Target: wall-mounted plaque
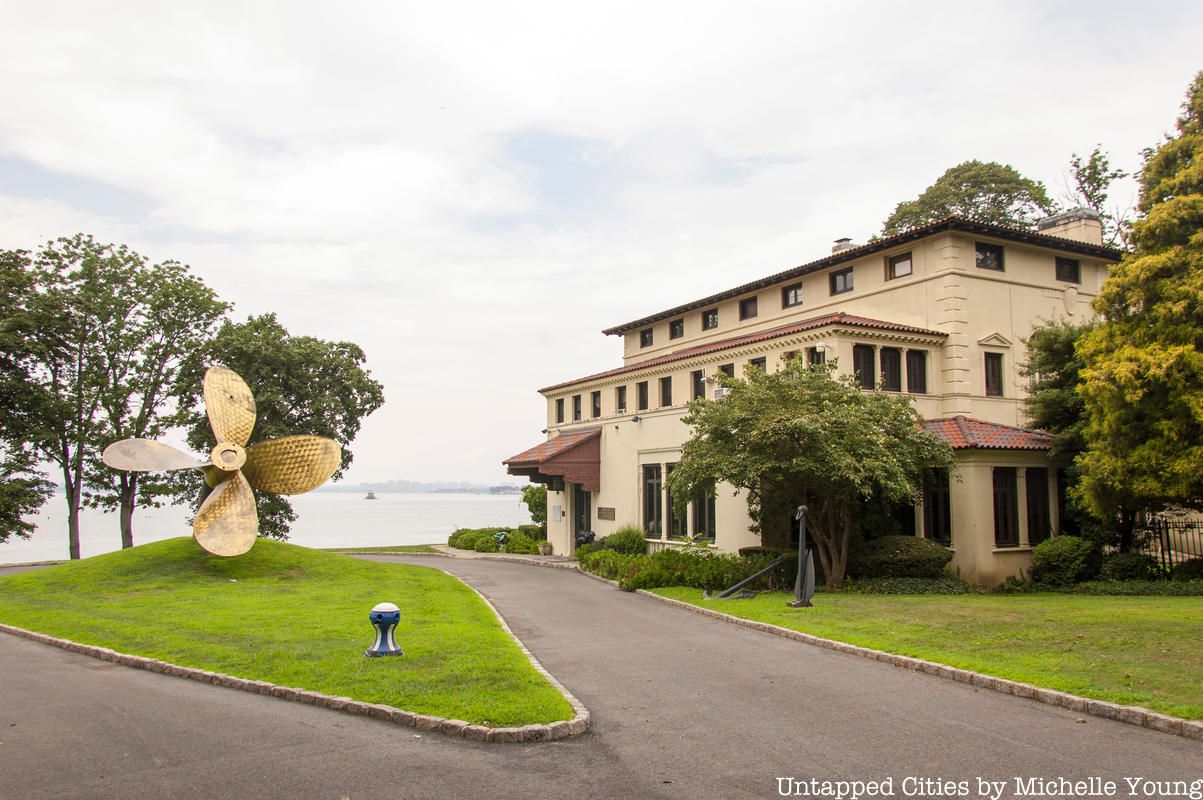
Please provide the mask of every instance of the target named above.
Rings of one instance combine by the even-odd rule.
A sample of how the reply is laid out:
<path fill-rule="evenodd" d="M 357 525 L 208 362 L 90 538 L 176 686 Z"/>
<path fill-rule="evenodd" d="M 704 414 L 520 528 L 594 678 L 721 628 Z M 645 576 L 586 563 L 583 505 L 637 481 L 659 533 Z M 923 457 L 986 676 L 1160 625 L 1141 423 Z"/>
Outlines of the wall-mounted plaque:
<path fill-rule="evenodd" d="M 616 520 L 616 515 L 615 508 L 611 507 L 598 507 L 597 510 L 598 520 Z"/>

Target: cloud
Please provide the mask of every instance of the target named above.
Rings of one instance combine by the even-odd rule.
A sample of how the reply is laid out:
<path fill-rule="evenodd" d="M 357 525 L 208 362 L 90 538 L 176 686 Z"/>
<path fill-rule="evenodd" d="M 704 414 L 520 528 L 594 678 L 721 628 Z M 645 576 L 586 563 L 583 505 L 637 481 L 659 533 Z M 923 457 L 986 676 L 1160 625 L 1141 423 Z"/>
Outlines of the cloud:
<path fill-rule="evenodd" d="M 1055 187 L 1070 154 L 1103 143 L 1126 168 L 1170 126 L 1194 70 L 1203 12 L 1188 3 L 1159 15 L 1123 4 L 1034 3 L 663 4 L 623 2 L 591 7 L 562 4 L 209 3 L 191 6 L 132 1 L 119 6 L 18 4 L 6 9 L 7 45 L 0 54 L 0 206 L 8 248 L 82 230 L 128 244 L 151 258 L 185 260 L 243 315 L 274 310 L 292 331 L 361 343 L 388 399 L 359 437 L 351 479 L 503 480 L 499 460 L 535 442 L 545 421 L 537 387 L 615 366 L 622 346 L 600 329 L 822 256 L 836 237 L 867 238 L 900 200 L 914 196 L 951 165 L 969 158 L 1005 161 Z"/>

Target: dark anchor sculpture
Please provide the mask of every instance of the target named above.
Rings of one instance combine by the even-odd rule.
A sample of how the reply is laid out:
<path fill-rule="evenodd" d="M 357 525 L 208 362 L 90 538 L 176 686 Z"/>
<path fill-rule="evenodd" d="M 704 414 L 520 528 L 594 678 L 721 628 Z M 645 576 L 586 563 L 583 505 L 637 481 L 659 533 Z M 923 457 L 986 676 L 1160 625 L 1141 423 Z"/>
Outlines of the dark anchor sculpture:
<path fill-rule="evenodd" d="M 801 504 L 796 511 L 796 519 L 800 522 L 798 554 L 799 559 L 797 579 L 795 585 L 795 599 L 786 604 L 791 607 L 812 607 L 811 598 L 814 592 L 815 584 L 815 572 L 812 552 L 807 542 L 806 533 L 806 517 L 808 510 L 807 506 Z"/>
<path fill-rule="evenodd" d="M 795 584 L 795 599 L 786 604 L 791 607 L 812 607 L 810 600 L 814 592 L 815 574 L 812 553 L 806 542 L 806 506 L 799 506 L 795 516 L 800 522 L 798 577 Z M 787 561 L 788 556 L 782 556 L 763 569 L 714 596 L 707 590 L 703 592 L 705 599 L 748 599 L 755 596 L 757 592 L 744 588 L 763 576 L 768 574 Z"/>

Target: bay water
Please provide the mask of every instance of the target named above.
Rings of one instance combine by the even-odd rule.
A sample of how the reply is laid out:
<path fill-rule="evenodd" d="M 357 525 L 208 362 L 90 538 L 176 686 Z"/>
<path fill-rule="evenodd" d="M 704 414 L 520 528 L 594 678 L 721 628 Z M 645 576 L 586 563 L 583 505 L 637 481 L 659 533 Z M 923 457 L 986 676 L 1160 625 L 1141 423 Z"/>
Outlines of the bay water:
<path fill-rule="evenodd" d="M 531 522 L 526 506 L 516 494 L 433 493 L 378 493 L 375 500 L 367 500 L 363 494 L 346 492 L 313 492 L 290 498 L 297 516 L 287 540 L 291 543 L 316 548 L 377 546 L 446 543 L 448 535 L 458 527 L 514 526 Z M 38 527 L 28 540 L 12 537 L 0 546 L 0 565 L 64 559 L 68 557 L 66 506 L 63 494 L 54 494 L 32 520 Z M 191 534 L 191 510 L 183 505 L 136 509 L 133 522 L 135 545 Z M 120 535 L 117 514 L 84 508 L 80 512 L 81 556 L 86 557 L 120 549 Z"/>

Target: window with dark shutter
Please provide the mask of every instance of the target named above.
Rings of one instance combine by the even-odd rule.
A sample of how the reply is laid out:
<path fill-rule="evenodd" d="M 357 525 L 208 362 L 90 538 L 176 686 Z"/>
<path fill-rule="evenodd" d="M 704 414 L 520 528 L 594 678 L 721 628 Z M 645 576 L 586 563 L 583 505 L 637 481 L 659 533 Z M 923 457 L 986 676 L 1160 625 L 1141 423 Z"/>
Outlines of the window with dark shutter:
<path fill-rule="evenodd" d="M 900 392 L 902 385 L 902 362 L 901 351 L 895 348 L 881 348 L 880 353 L 882 380 L 882 388 L 886 391 Z"/>
<path fill-rule="evenodd" d="M 920 350 L 908 350 L 906 356 L 907 380 L 907 391 L 911 393 L 922 394 L 927 393 L 927 385 L 926 374 L 927 366 L 926 351 Z"/>
<path fill-rule="evenodd" d="M 993 467 L 993 495 L 995 542 L 996 547 L 1013 547 L 1019 545 L 1017 518 L 1017 469 L 1013 467 Z"/>
<path fill-rule="evenodd" d="M 992 397 L 1003 397 L 1003 356 L 999 353 L 986 353 L 984 357 L 985 373 L 985 395 Z"/>
<path fill-rule="evenodd" d="M 853 367 L 862 389 L 873 389 L 876 384 L 877 373 L 874 347 L 867 345 L 854 345 L 853 350 Z"/>

